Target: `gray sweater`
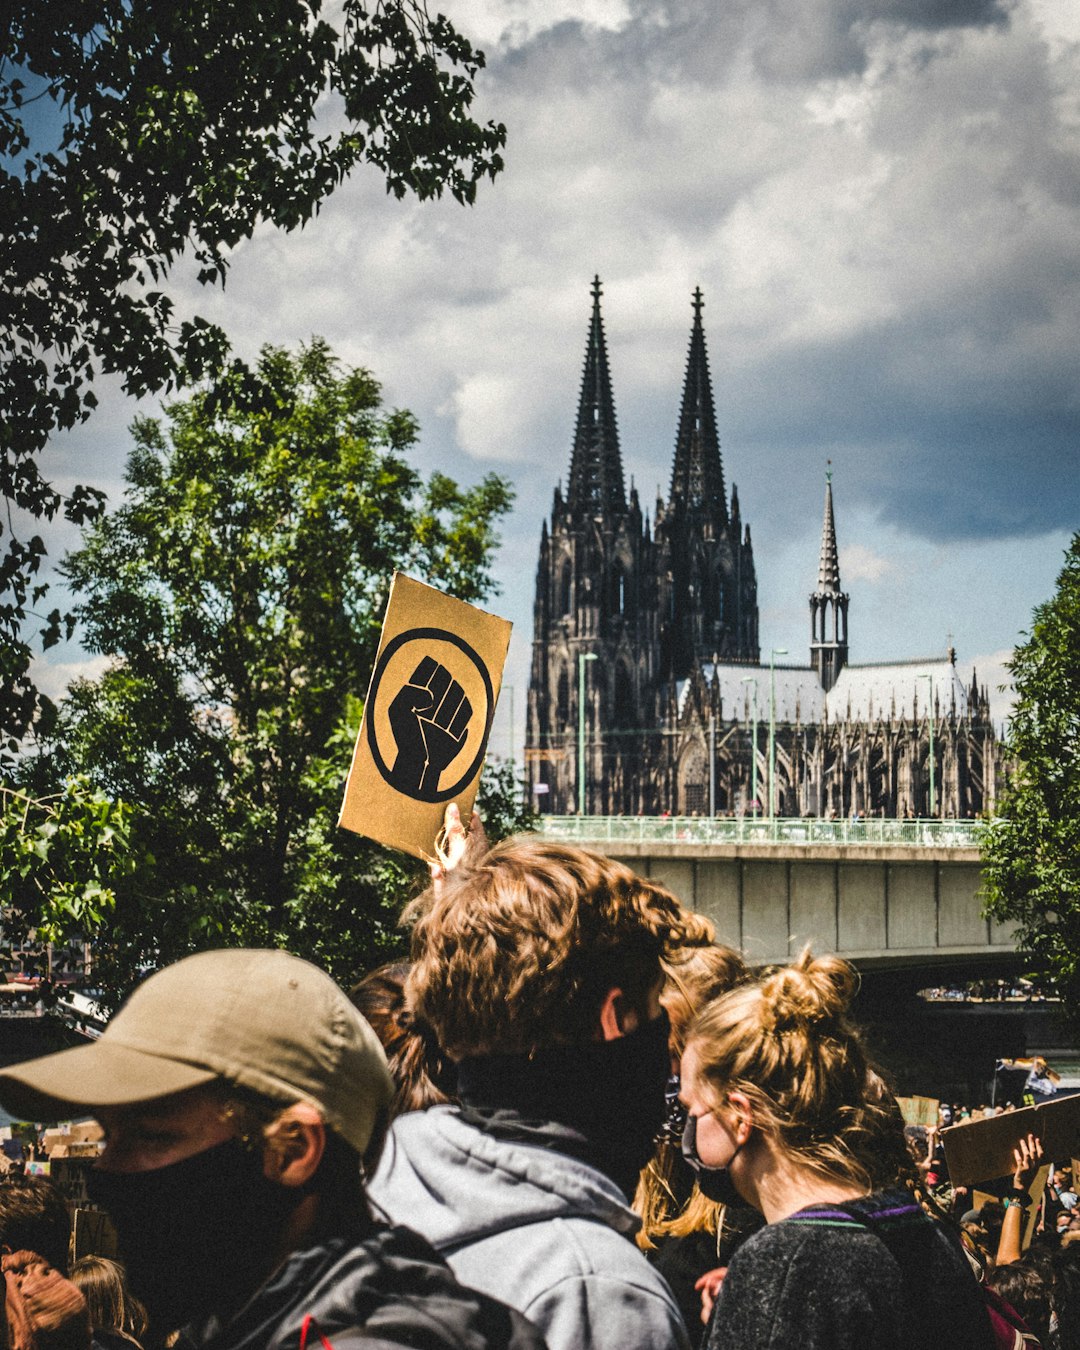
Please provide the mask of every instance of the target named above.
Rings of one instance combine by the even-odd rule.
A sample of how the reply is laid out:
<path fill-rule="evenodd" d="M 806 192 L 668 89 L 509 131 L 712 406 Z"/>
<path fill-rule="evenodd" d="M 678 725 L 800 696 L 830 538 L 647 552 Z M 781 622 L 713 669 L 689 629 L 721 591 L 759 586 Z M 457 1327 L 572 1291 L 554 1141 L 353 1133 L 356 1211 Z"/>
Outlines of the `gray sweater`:
<path fill-rule="evenodd" d="M 633 1243 L 639 1222 L 619 1189 L 594 1166 L 549 1148 L 494 1137 L 463 1118 L 455 1107 L 439 1107 L 404 1115 L 395 1121 L 381 1162 L 369 1188 L 369 1197 L 393 1219 L 423 1234 L 447 1261 L 463 1285 L 485 1292 L 519 1310 L 542 1331 L 550 1350 L 688 1350 L 688 1335 L 668 1286 Z"/>

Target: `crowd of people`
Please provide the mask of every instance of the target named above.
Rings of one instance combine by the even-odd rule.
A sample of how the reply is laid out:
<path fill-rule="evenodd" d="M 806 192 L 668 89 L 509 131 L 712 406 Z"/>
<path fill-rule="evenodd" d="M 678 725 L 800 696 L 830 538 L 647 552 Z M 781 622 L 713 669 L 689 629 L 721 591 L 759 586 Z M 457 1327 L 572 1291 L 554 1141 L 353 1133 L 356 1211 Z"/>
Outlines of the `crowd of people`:
<path fill-rule="evenodd" d="M 389 1350 L 540 1350 L 862 1350 L 866 1347 L 1080 1348 L 1071 1224 L 1076 1198 L 1059 1168 L 1028 1250 L 1020 1220 L 1042 1159 L 1035 1138 L 1019 1146 L 999 1229 L 949 1184 L 938 1131 L 906 1134 L 897 1102 L 866 1054 L 850 1015 L 856 975 L 841 959 L 804 953 L 790 966 L 755 974 L 670 892 L 609 858 L 540 839 L 516 838 L 489 848 L 450 812 L 446 863 L 410 907 L 411 961 L 373 972 L 348 996 L 323 972 L 284 951 L 203 951 L 149 977 L 92 1043 L 0 1070 L 0 1105 L 28 1119 L 96 1118 L 105 1134 L 87 1189 L 114 1224 L 120 1262 L 87 1257 L 68 1271 L 67 1209 L 43 1178 L 0 1181 L 0 1236 L 10 1344 L 54 1350 L 139 1344 L 149 1350 Z"/>

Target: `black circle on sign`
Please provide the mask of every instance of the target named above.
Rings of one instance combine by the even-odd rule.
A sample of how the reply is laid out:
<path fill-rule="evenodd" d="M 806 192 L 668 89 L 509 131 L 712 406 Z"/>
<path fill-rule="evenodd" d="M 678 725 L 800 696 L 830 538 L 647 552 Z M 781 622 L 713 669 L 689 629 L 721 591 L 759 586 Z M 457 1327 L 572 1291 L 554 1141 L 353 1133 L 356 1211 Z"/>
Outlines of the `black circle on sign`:
<path fill-rule="evenodd" d="M 368 700 L 372 715 L 365 715 L 368 742 L 375 764 L 381 775 L 397 791 L 402 791 L 391 782 L 390 773 L 377 743 L 374 712 L 377 706 L 379 688 L 388 663 L 400 648 L 409 642 L 423 640 L 437 640 L 447 642 L 462 651 L 474 665 L 483 682 L 486 700 L 485 726 L 479 749 L 463 775 L 450 787 L 430 795 L 402 794 L 419 801 L 436 803 L 449 800 L 456 796 L 477 773 L 483 760 L 494 712 L 492 683 L 486 666 L 474 649 L 460 637 L 448 631 L 435 628 L 416 628 L 402 633 L 389 641 L 379 657 L 372 679 Z"/>

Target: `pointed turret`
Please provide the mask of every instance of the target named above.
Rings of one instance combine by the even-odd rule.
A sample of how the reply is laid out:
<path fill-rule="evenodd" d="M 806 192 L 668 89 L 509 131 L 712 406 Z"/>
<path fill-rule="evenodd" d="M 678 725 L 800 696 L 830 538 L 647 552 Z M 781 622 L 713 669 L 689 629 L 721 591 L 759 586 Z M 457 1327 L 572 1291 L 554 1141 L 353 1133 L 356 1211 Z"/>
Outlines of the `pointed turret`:
<path fill-rule="evenodd" d="M 703 301 L 701 289 L 696 288 L 693 300 L 694 318 L 691 333 L 671 484 L 670 502 L 692 508 L 714 509 L 719 521 L 726 523 L 728 517 L 723 472 L 702 318 Z"/>
<path fill-rule="evenodd" d="M 592 286 L 593 304 L 585 357 L 576 430 L 572 454 L 567 504 L 571 512 L 578 514 L 620 513 L 625 511 L 624 483 L 605 337 L 600 309 L 601 285 L 597 275 Z"/>
<path fill-rule="evenodd" d="M 823 528 L 818 578 L 818 594 L 840 594 L 840 575 L 835 526 L 831 477 L 831 468 L 826 475 L 826 489 Z"/>
<path fill-rule="evenodd" d="M 848 658 L 848 595 L 841 591 L 840 573 L 833 504 L 831 460 L 826 475 L 824 516 L 817 589 L 810 596 L 811 621 L 812 625 L 811 663 L 817 672 L 823 688 L 828 691 L 835 683 Z"/>

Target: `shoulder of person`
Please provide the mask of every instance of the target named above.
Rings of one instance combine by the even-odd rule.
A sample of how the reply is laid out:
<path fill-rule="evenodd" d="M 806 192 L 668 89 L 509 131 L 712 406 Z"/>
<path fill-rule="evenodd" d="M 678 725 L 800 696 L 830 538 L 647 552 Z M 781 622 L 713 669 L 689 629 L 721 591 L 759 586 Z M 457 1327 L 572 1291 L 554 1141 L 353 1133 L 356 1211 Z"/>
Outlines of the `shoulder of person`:
<path fill-rule="evenodd" d="M 689 1350 L 690 1341 L 682 1316 L 666 1283 L 646 1266 L 646 1275 L 638 1281 L 610 1273 L 571 1274 L 546 1289 L 522 1309 L 529 1320 L 539 1327 L 550 1350 L 656 1350 Z"/>

